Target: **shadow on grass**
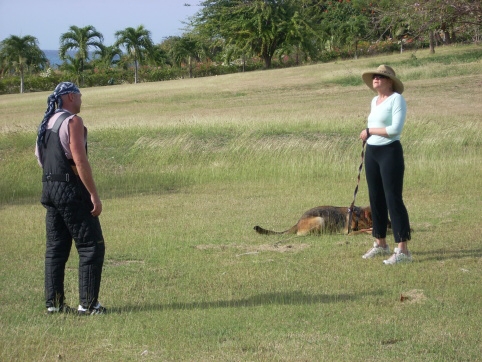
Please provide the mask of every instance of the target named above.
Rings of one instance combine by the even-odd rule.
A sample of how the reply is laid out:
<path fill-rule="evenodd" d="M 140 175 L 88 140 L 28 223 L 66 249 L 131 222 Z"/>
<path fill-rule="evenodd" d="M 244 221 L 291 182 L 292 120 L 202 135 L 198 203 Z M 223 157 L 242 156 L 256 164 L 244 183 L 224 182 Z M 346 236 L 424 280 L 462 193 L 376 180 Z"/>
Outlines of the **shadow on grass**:
<path fill-rule="evenodd" d="M 436 261 L 453 259 L 472 258 L 478 258 L 482 257 L 482 248 L 478 248 L 476 249 L 460 249 L 458 250 L 442 249 L 419 252 L 415 253 L 414 257 L 420 256 L 419 261 L 427 261 L 438 260 Z"/>
<path fill-rule="evenodd" d="M 129 306 L 129 305 L 119 308 L 109 308 L 109 313 L 126 313 L 152 311 L 175 310 L 210 309 L 215 308 L 229 308 L 252 307 L 267 305 L 301 305 L 324 304 L 355 301 L 367 296 L 379 296 L 383 294 L 382 289 L 377 291 L 355 294 L 348 293 L 338 294 L 317 294 L 313 295 L 297 291 L 290 292 L 268 293 L 260 294 L 247 298 L 228 300 L 189 302 L 178 302 L 163 304 L 152 304 Z"/>

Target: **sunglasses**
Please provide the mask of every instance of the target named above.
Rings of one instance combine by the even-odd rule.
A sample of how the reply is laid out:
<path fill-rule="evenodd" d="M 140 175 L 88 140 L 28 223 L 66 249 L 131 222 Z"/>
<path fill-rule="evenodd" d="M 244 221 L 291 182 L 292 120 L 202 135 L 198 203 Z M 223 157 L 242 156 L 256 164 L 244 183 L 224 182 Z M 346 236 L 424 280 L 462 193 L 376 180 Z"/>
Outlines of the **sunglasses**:
<path fill-rule="evenodd" d="M 372 79 L 388 79 L 388 77 L 383 75 L 378 74 L 374 74 L 372 77 Z"/>

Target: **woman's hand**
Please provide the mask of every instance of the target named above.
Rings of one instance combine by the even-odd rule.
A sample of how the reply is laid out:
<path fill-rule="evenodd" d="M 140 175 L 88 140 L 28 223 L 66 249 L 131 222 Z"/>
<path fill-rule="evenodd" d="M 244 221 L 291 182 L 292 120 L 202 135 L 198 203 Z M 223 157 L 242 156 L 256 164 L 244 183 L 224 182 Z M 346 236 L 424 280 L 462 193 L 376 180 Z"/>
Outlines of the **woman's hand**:
<path fill-rule="evenodd" d="M 362 141 L 366 142 L 370 135 L 369 132 L 368 128 L 367 128 L 363 130 L 362 130 L 359 137 Z"/>

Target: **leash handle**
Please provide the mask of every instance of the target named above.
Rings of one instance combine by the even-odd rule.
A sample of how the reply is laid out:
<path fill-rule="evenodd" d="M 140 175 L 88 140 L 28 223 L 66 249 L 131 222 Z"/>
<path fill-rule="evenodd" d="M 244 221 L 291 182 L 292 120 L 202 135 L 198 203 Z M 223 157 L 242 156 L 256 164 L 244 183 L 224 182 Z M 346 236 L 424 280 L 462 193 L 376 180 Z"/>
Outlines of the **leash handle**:
<path fill-rule="evenodd" d="M 353 212 L 355 204 L 356 197 L 358 192 L 361 175 L 361 172 L 363 167 L 364 159 L 365 147 L 366 141 L 363 141 L 362 145 L 361 158 L 361 162 L 358 171 L 357 184 L 354 191 L 353 201 L 350 206 L 348 210 L 347 219 L 347 233 L 348 235 L 351 231 L 351 225 Z"/>

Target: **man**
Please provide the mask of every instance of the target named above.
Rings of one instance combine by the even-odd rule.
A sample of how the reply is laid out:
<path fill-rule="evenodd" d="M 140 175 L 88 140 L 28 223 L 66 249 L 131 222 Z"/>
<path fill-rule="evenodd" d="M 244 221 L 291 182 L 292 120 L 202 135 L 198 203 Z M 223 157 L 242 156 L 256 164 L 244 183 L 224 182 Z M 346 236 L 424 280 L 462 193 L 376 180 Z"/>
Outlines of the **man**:
<path fill-rule="evenodd" d="M 87 155 L 87 130 L 84 126 L 82 118 L 77 115 L 80 111 L 82 102 L 80 90 L 75 84 L 68 82 L 59 83 L 47 100 L 48 107 L 38 131 L 36 150 L 37 159 L 43 170 L 42 182 L 43 186 L 41 202 L 46 209 L 45 289 L 46 305 L 48 314 L 75 312 L 65 302 L 64 284 L 65 266 L 69 257 L 73 238 L 79 255 L 79 291 L 80 303 L 77 310 L 78 314 L 103 314 L 107 312 L 98 300 L 105 249 L 104 241 L 99 216 L 102 211 L 102 204 L 98 194 Z"/>

